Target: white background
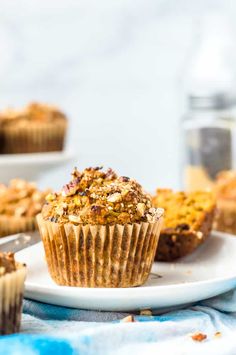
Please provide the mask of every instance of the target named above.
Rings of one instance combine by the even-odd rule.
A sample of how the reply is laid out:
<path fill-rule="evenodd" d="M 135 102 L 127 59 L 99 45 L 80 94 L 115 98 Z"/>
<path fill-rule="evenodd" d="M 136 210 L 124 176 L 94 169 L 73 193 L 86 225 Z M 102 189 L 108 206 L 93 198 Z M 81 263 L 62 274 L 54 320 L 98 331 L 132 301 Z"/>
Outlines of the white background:
<path fill-rule="evenodd" d="M 70 127 L 67 146 L 75 151 L 77 168 L 94 165 L 103 165 L 112 167 L 123 175 L 135 177 L 151 192 L 158 186 L 169 187 L 178 187 L 180 183 L 180 120 L 184 110 L 183 89 L 183 81 L 190 57 L 202 27 L 209 16 L 216 15 L 227 16 L 233 23 L 236 16 L 236 2 L 211 0 L 116 0 L 56 0 L 24 0 L 0 0 L 0 107 L 21 105 L 32 100 L 39 100 L 58 105 L 69 115 Z M 71 169 L 67 166 L 49 177 L 45 171 L 45 178 L 42 183 L 57 187 L 65 182 Z"/>

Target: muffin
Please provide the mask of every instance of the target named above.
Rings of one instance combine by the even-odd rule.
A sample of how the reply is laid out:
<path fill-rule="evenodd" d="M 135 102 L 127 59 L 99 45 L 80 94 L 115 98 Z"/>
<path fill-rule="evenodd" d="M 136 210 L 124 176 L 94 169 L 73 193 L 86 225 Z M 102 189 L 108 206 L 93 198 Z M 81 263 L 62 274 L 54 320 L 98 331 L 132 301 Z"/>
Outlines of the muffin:
<path fill-rule="evenodd" d="M 45 199 L 49 192 L 49 190 L 39 191 L 34 183 L 29 182 L 19 179 L 14 179 L 10 181 L 8 186 L 0 184 L 0 237 L 17 233 L 22 232 L 32 231 L 37 228 L 36 215 L 41 211 L 42 207 L 45 202 Z"/>
<path fill-rule="evenodd" d="M 24 286 L 24 282 L 26 275 L 26 268 L 24 264 L 17 263 L 14 258 L 14 253 L 0 253 L 0 334 L 2 335 L 14 333 L 19 331 L 21 318 L 22 301 L 23 297 Z"/>
<path fill-rule="evenodd" d="M 43 241 L 49 271 L 53 280 L 60 285 L 87 287 L 127 287 L 138 286 L 144 283 L 148 277 L 153 261 L 159 237 L 163 211 L 152 207 L 151 198 L 135 180 L 124 176 L 119 177 L 111 168 L 104 172 L 101 167 L 96 168 L 88 168 L 81 172 L 76 169 L 72 172 L 72 180 L 58 193 L 50 194 L 47 198 L 47 204 L 43 207 L 42 212 L 38 217 L 39 230 Z"/>
<path fill-rule="evenodd" d="M 201 191 L 189 193 L 181 192 L 174 192 L 169 189 L 158 189 L 155 197 L 153 197 L 153 205 L 161 207 L 165 210 L 163 227 L 160 234 L 160 238 L 155 258 L 158 261 L 171 261 L 192 253 L 195 249 L 205 241 L 211 232 L 215 210 L 215 200 L 212 194 L 213 193 Z"/>
<path fill-rule="evenodd" d="M 67 120 L 65 115 L 56 107 L 37 103 L 32 103 L 21 110 L 15 110 L 9 109 L 0 113 L 0 153 L 4 154 L 25 153 L 44 152 L 61 151 L 63 148 L 67 125 Z"/>
<path fill-rule="evenodd" d="M 226 233 L 236 234 L 236 171 L 224 171 L 219 173 L 216 179 L 214 190 L 216 195 L 217 203 L 217 212 L 214 224 L 214 228 L 219 231 L 228 232 Z"/>

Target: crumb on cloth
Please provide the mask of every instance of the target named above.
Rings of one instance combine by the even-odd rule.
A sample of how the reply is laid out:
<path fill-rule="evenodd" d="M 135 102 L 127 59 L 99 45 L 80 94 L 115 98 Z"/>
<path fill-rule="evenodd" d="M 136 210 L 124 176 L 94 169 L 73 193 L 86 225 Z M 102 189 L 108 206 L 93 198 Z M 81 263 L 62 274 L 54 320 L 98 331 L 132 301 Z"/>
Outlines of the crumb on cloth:
<path fill-rule="evenodd" d="M 215 338 L 218 338 L 222 336 L 222 333 L 219 331 L 217 331 L 214 335 Z"/>
<path fill-rule="evenodd" d="M 144 310 L 140 310 L 140 315 L 147 316 L 152 316 L 152 311 L 149 309 L 142 309 Z"/>
<path fill-rule="evenodd" d="M 207 339 L 207 335 L 203 333 L 199 332 L 195 332 L 194 334 L 191 334 L 191 338 L 195 341 L 201 342 Z"/>

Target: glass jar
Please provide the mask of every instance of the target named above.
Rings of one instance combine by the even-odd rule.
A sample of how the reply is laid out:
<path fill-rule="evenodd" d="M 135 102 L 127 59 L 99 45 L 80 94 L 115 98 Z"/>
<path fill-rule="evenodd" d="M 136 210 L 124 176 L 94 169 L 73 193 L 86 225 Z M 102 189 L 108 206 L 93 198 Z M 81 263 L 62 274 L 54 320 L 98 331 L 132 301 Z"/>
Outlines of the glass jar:
<path fill-rule="evenodd" d="M 183 132 L 183 150 L 184 154 L 183 165 L 183 172 L 184 186 L 187 191 L 192 191 L 202 189 L 208 189 L 212 187 L 215 178 L 219 171 L 225 170 L 234 169 L 236 164 L 236 124 L 233 101 L 229 96 L 224 93 L 216 93 L 209 95 L 189 95 L 188 99 L 189 107 L 189 111 L 182 122 Z"/>

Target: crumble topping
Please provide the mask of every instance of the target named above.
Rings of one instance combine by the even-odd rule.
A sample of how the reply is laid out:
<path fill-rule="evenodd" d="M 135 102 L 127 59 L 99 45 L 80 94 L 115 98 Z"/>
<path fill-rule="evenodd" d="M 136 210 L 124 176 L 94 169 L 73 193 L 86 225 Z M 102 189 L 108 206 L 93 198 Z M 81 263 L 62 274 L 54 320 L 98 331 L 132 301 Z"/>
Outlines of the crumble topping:
<path fill-rule="evenodd" d="M 198 191 L 189 193 L 181 192 L 174 192 L 170 189 L 156 189 L 156 196 L 153 197 L 153 206 L 164 208 L 165 212 L 164 224 L 163 228 L 173 228 L 177 231 L 181 232 L 191 230 L 193 231 L 198 229 L 198 227 L 201 223 L 205 216 L 205 212 L 211 212 L 215 207 L 215 199 L 212 193 L 207 191 Z M 200 239 L 203 237 L 201 232 L 196 235 Z"/>
<path fill-rule="evenodd" d="M 19 110 L 10 108 L 0 113 L 0 120 L 3 125 L 14 124 L 18 123 L 19 124 L 25 124 L 31 122 L 52 122 L 56 120 L 65 120 L 66 116 L 55 106 L 37 103 L 31 103 L 24 108 Z"/>
<path fill-rule="evenodd" d="M 138 222 L 144 221 L 153 222 L 160 218 L 163 213 L 162 209 L 153 208 L 151 202 L 151 198 L 148 194 L 144 192 L 140 184 L 133 179 L 123 176 L 118 176 L 111 168 L 103 172 L 102 167 L 86 168 L 83 172 L 79 172 L 76 167 L 72 173 L 72 178 L 70 182 L 64 186 L 60 192 L 47 195 L 47 204 L 43 206 L 42 214 L 44 218 L 53 222 L 64 223 L 71 222 L 75 224 L 113 224 L 117 223 L 122 224 Z"/>
<path fill-rule="evenodd" d="M 21 179 L 12 179 L 8 186 L 0 184 L 0 215 L 3 215 L 19 217 L 32 217 L 36 215 L 41 211 L 42 207 L 45 202 L 45 199 L 48 194 L 50 190 L 47 190 L 42 192 L 38 190 L 36 184 L 31 182 L 26 181 Z"/>
<path fill-rule="evenodd" d="M 16 270 L 16 265 L 13 253 L 4 253 L 0 252 L 0 276 L 2 276 L 8 273 L 10 273 Z"/>

